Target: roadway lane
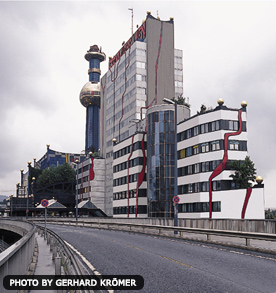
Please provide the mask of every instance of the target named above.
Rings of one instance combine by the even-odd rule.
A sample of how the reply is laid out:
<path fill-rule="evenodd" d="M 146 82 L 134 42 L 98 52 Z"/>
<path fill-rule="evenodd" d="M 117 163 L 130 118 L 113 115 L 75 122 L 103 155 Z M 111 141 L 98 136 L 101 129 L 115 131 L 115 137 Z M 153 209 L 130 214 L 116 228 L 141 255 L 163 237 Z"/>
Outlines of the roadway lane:
<path fill-rule="evenodd" d="M 51 229 L 81 252 L 102 275 L 140 275 L 144 277 L 145 283 L 144 289 L 139 292 L 164 292 L 168 293 L 185 292 L 236 292 L 276 292 L 276 256 L 223 247 L 167 238 L 161 238 L 139 234 L 134 234 L 126 232 L 101 230 L 92 228 L 84 228 L 65 226 L 47 225 Z"/>

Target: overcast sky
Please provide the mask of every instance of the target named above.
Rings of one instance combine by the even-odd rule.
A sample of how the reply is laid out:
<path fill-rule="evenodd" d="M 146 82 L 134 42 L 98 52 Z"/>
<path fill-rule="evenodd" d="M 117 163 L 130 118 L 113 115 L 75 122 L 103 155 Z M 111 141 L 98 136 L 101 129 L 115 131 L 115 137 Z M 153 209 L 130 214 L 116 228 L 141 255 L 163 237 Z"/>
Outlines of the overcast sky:
<path fill-rule="evenodd" d="M 193 115 L 203 103 L 208 107 L 216 107 L 218 98 L 223 98 L 227 107 L 239 108 L 242 101 L 247 100 L 248 136 L 248 152 L 257 169 L 257 174 L 264 178 L 265 190 L 265 207 L 276 207 L 276 194 L 274 187 L 276 176 L 276 157 L 274 153 L 276 146 L 275 124 L 276 106 L 276 2 L 245 2 L 149 1 L 111 1 L 67 2 L 0 2 L 0 142 L 0 194 L 5 195 L 15 194 L 15 184 L 20 181 L 20 169 L 27 170 L 27 162 L 35 157 L 39 159 L 46 151 L 46 144 L 50 144 L 52 149 L 64 152 L 81 152 L 84 148 L 85 134 L 85 108 L 79 103 L 79 94 L 82 87 L 88 80 L 88 62 L 83 58 L 90 45 L 96 44 L 102 47 L 107 56 L 112 56 L 120 49 L 122 42 L 129 39 L 131 32 L 131 14 L 128 8 L 134 8 L 134 25 L 141 24 L 148 11 L 164 20 L 174 17 L 175 31 L 175 47 L 183 50 L 184 62 L 183 66 L 184 88 L 184 96 L 189 98 Z M 107 69 L 107 61 L 101 64 L 103 75 Z"/>

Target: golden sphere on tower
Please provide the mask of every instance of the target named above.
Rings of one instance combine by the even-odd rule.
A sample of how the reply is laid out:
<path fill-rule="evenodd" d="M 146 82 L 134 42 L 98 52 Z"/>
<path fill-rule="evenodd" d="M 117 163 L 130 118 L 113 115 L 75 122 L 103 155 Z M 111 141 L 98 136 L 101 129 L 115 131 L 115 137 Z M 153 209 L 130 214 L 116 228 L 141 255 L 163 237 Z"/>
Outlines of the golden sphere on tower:
<path fill-rule="evenodd" d="M 243 108 L 247 107 L 247 102 L 246 101 L 242 101 L 241 105 Z"/>
<path fill-rule="evenodd" d="M 224 100 L 222 99 L 218 99 L 217 103 L 221 106 L 224 104 Z"/>
<path fill-rule="evenodd" d="M 113 143 L 116 143 L 117 141 L 116 137 L 115 139 L 114 137 L 112 140 Z"/>
<path fill-rule="evenodd" d="M 263 178 L 261 176 L 257 176 L 256 178 L 256 182 L 259 184 L 261 184 L 263 182 Z"/>

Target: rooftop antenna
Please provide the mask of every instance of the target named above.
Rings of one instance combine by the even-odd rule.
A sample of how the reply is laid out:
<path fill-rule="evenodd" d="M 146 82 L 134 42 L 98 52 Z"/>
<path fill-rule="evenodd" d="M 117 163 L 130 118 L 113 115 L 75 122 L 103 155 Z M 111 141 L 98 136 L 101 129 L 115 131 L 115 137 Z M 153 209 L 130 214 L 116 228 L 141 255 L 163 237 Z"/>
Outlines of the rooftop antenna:
<path fill-rule="evenodd" d="M 133 35 L 133 8 L 131 8 L 127 9 L 131 11 L 131 35 Z"/>

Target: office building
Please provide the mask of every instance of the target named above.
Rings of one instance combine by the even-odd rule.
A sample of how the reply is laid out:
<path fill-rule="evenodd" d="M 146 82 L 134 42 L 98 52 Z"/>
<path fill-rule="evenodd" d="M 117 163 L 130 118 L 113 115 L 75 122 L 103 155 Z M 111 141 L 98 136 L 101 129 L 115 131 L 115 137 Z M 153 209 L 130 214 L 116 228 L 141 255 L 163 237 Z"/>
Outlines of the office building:
<path fill-rule="evenodd" d="M 101 121 L 101 147 L 103 155 L 106 159 L 106 181 L 105 192 L 106 190 L 105 212 L 109 215 L 113 215 L 113 139 L 116 139 L 117 143 L 129 138 L 130 134 L 129 128 L 130 124 L 143 120 L 146 116 L 147 110 L 153 106 L 162 104 L 164 98 L 173 98 L 183 94 L 182 55 L 182 51 L 174 48 L 174 22 L 172 18 L 167 21 L 163 21 L 154 17 L 148 12 L 146 19 L 133 35 L 123 45 L 120 49 L 114 56 L 109 58 L 109 71 L 101 78 L 101 92 L 102 96 L 101 103 L 102 114 Z"/>

